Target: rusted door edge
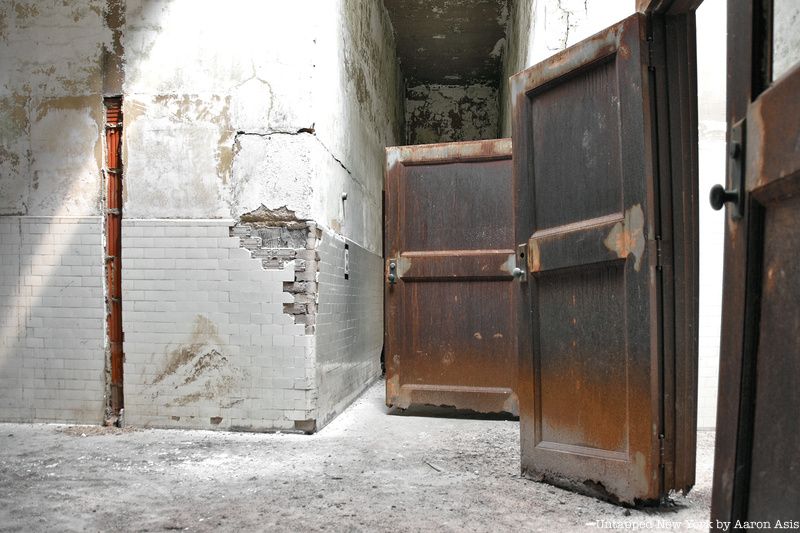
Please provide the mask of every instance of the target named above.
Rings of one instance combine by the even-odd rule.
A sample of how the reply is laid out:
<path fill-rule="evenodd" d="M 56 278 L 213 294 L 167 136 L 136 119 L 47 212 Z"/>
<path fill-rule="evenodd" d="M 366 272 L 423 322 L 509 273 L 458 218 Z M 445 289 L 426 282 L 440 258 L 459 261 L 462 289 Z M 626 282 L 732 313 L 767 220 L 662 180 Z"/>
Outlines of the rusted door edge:
<path fill-rule="evenodd" d="M 454 250 L 448 254 L 444 254 L 437 252 L 402 252 L 398 258 L 387 260 L 396 262 L 396 274 L 400 279 L 411 280 L 441 280 L 450 278 L 471 279 L 490 279 L 509 280 L 513 278 L 512 272 L 516 265 L 516 253 L 512 250 Z"/>
<path fill-rule="evenodd" d="M 679 15 L 694 12 L 704 0 L 636 0 L 636 11 L 640 13 L 670 15 Z"/>
<path fill-rule="evenodd" d="M 402 164 L 407 166 L 418 165 L 445 164 L 456 162 L 466 162 L 511 159 L 512 155 L 512 142 L 510 138 L 452 143 L 442 143 L 422 145 L 391 147 L 386 148 L 386 158 L 387 170 L 392 168 L 397 164 Z"/>
<path fill-rule="evenodd" d="M 543 91 L 547 85 L 566 76 L 572 77 L 577 75 L 585 69 L 601 61 L 608 60 L 618 53 L 625 57 L 631 52 L 621 44 L 623 29 L 627 27 L 631 19 L 645 17 L 640 14 L 635 14 L 623 21 L 588 38 L 582 43 L 579 53 L 571 47 L 550 57 L 540 63 L 518 73 L 510 78 L 511 94 L 515 95 L 523 93 L 528 94 L 538 89 Z"/>

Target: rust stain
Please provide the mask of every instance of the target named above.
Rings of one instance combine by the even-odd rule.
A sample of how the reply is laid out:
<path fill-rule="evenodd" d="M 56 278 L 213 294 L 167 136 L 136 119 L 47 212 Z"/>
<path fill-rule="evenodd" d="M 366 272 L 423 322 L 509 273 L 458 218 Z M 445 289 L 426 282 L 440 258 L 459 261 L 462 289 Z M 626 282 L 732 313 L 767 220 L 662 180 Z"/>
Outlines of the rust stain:
<path fill-rule="evenodd" d="M 18 2 L 13 5 L 15 10 L 17 21 L 20 22 L 28 20 L 26 19 L 33 18 L 39 16 L 39 10 L 35 3 L 30 5 Z"/>
<path fill-rule="evenodd" d="M 528 255 L 527 260 L 528 264 L 528 268 L 530 272 L 538 272 L 541 268 L 541 254 L 539 246 L 538 241 L 534 239 L 530 239 L 528 245 Z"/>
<path fill-rule="evenodd" d="M 626 211 L 624 221 L 616 223 L 604 241 L 605 246 L 611 251 L 616 253 L 619 258 L 626 258 L 632 254 L 635 259 L 634 267 L 636 271 L 640 271 L 641 263 L 645 248 L 644 223 L 644 215 L 640 205 L 638 203 Z"/>
<path fill-rule="evenodd" d="M 386 380 L 386 384 L 387 398 L 390 402 L 395 402 L 399 395 L 400 389 L 399 374 L 395 373 L 392 377 Z"/>
<path fill-rule="evenodd" d="M 0 125 L 4 130 L 9 129 L 9 131 L 22 132 L 27 129 L 28 123 L 27 105 L 30 98 L 27 94 L 14 93 L 14 94 L 0 98 L 0 106 L 2 106 L 4 116 L 10 121 L 4 122 Z"/>
<path fill-rule="evenodd" d="M 52 98 L 44 99 L 36 108 L 35 121 L 39 121 L 46 115 L 53 110 L 76 111 L 91 110 L 92 116 L 94 116 L 98 123 L 102 120 L 103 113 L 102 104 L 102 98 L 98 96 L 68 96 L 64 97 Z"/>
<path fill-rule="evenodd" d="M 220 136 L 216 153 L 218 176 L 223 184 L 227 184 L 230 178 L 233 166 L 233 162 L 237 151 L 234 143 L 235 133 L 231 127 L 230 122 L 230 112 L 231 96 L 226 96 L 221 110 L 217 116 L 211 118 L 211 122 L 220 127 Z"/>
<path fill-rule="evenodd" d="M 416 165 L 432 163 L 457 161 L 461 162 L 506 159 L 511 159 L 512 145 L 511 138 L 494 140 L 431 144 L 412 146 L 394 147 L 387 149 L 387 168 L 391 170 L 397 163 L 410 163 Z"/>

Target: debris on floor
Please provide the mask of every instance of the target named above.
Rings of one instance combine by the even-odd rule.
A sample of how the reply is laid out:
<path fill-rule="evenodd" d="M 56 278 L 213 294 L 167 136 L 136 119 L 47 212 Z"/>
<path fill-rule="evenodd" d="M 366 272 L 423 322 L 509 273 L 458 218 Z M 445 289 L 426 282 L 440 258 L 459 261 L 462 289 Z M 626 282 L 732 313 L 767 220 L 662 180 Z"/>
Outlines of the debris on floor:
<path fill-rule="evenodd" d="M 378 382 L 332 423 L 315 435 L 242 433 L 79 426 L 0 424 L 0 530 L 238 531 L 290 530 L 367 531 L 424 531 L 434 529 L 457 531 L 589 531 L 618 527 L 678 531 L 708 531 L 714 432 L 699 432 L 697 486 L 686 496 L 674 495 L 674 505 L 658 509 L 626 509 L 519 477 L 519 426 L 517 421 L 388 414 L 383 402 L 383 382 Z"/>

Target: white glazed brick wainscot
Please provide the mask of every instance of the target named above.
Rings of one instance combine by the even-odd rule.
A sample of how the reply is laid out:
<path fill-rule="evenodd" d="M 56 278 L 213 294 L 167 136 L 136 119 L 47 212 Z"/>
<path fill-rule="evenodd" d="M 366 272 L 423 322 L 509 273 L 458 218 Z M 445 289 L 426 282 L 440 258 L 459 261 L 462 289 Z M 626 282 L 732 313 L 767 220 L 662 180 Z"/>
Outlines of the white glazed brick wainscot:
<path fill-rule="evenodd" d="M 66 217 L 2 216 L 0 220 L 0 420 L 18 422 L 99 423 L 103 420 L 105 379 L 102 222 L 100 217 Z"/>
<path fill-rule="evenodd" d="M 383 262 L 381 257 L 329 231 L 324 231 L 316 249 L 320 259 L 318 308 L 316 322 L 316 359 L 318 391 L 317 429 L 321 428 L 340 413 L 370 385 L 380 374 L 380 356 L 383 344 Z M 349 279 L 345 279 L 345 244 L 348 244 L 348 260 Z"/>
<path fill-rule="evenodd" d="M 313 415 L 313 379 L 313 336 L 306 335 L 305 328 L 283 312 L 283 305 L 294 298 L 283 291 L 283 284 L 294 280 L 294 261 L 287 262 L 282 269 L 264 270 L 261 260 L 252 258 L 250 251 L 240 246 L 240 238 L 229 236 L 233 220 L 166 219 L 152 220 L 126 219 L 123 224 L 123 328 L 125 332 L 125 421 L 129 424 L 146 426 L 264 431 L 302 428 Z"/>

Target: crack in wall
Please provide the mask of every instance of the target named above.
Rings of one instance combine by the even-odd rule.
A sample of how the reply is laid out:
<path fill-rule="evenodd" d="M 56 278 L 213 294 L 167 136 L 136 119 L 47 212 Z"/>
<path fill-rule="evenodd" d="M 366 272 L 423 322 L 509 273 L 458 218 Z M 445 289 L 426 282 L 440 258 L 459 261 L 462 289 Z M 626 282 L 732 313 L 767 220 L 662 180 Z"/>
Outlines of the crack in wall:
<path fill-rule="evenodd" d="M 366 190 L 366 185 L 359 180 L 356 176 L 344 163 L 341 159 L 337 157 L 331 149 L 316 135 L 315 124 L 313 124 L 309 127 L 304 127 L 294 131 L 290 130 L 270 130 L 263 132 L 252 132 L 240 130 L 236 131 L 233 142 L 235 147 L 240 136 L 255 136 L 264 138 L 268 138 L 274 135 L 282 135 L 297 136 L 305 134 L 311 135 L 316 141 L 330 156 L 341 168 L 347 172 L 359 186 L 362 190 Z"/>
<path fill-rule="evenodd" d="M 564 21 L 564 30 L 563 37 L 560 41 L 560 47 L 555 50 L 562 50 L 567 48 L 569 44 L 569 34 L 571 29 L 576 28 L 579 24 L 570 22 L 571 18 L 577 18 L 577 13 L 573 10 L 567 9 L 563 4 L 565 0 L 556 0 L 556 9 L 561 13 L 561 17 Z M 584 14 L 588 15 L 588 0 L 584 0 L 583 3 Z"/>

